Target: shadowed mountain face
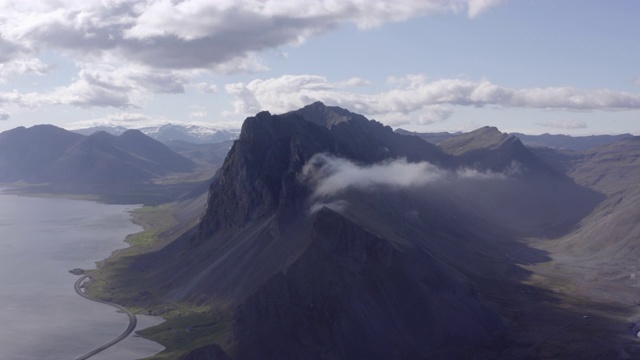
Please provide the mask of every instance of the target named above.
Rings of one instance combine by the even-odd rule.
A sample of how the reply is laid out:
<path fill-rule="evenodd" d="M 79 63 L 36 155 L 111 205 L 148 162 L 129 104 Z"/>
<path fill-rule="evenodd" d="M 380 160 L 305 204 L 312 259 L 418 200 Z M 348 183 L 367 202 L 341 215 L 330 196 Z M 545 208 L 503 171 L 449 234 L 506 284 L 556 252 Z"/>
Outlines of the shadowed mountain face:
<path fill-rule="evenodd" d="M 58 159 L 59 155 L 63 153 L 69 148 L 82 141 L 84 137 L 50 125 L 38 125 L 28 129 L 21 127 L 0 133 L 0 182 L 12 182 L 22 180 L 29 182 L 41 182 L 47 175 L 47 168 Z"/>
<path fill-rule="evenodd" d="M 602 199 L 596 192 L 580 187 L 541 160 L 515 139 L 492 129 L 478 129 L 477 138 L 452 139 L 445 151 L 414 136 L 397 135 L 390 128 L 345 110 L 316 103 L 282 116 L 263 112 L 245 120 L 239 140 L 235 142 L 210 188 L 207 210 L 198 225 L 160 251 L 138 257 L 131 268 L 146 275 L 150 292 L 165 295 L 167 300 L 216 305 L 235 314 L 231 341 L 238 359 L 335 359 L 472 358 L 496 358 L 496 336 L 510 328 L 516 308 L 528 306 L 552 317 L 553 309 L 542 307 L 548 300 L 542 292 L 519 299 L 527 273 L 507 254 L 525 252 L 528 264 L 549 260 L 544 253 L 524 246 L 520 239 L 569 230 Z M 549 326 L 546 316 L 532 317 L 533 327 Z"/>
<path fill-rule="evenodd" d="M 638 270 L 636 264 L 640 254 L 637 244 L 640 243 L 640 205 L 640 137 L 631 137 L 606 145 L 579 153 L 565 154 L 564 159 L 567 174 L 580 184 L 598 191 L 606 195 L 606 199 L 584 220 L 582 226 L 575 232 L 562 239 L 559 245 L 562 249 L 562 253 L 584 259 L 589 259 L 589 264 L 595 267 L 600 267 L 602 278 L 613 279 L 634 279 Z"/>
<path fill-rule="evenodd" d="M 480 303 L 475 296 L 471 285 L 453 274 L 425 252 L 399 250 L 389 241 L 373 234 L 328 208 L 323 208 L 314 215 L 309 245 L 302 255 L 283 273 L 277 273 L 240 307 L 237 313 L 235 335 L 238 339 L 239 357 L 251 359 L 296 359 L 313 357 L 323 359 L 337 358 L 342 359 L 364 358 L 371 359 L 422 358 L 446 349 L 448 354 L 461 343 L 468 347 L 489 343 L 502 325 L 500 318 Z"/>
<path fill-rule="evenodd" d="M 520 139 L 524 145 L 531 147 L 546 147 L 558 150 L 564 150 L 581 151 L 591 149 L 608 144 L 616 142 L 620 140 L 632 137 L 632 134 L 608 135 L 577 136 L 544 134 L 540 135 L 530 135 L 519 133 L 510 134 Z M 449 139 L 462 134 L 460 133 L 439 132 L 437 133 L 423 133 L 413 132 L 397 128 L 396 132 L 400 134 L 417 136 L 428 142 L 439 145 Z"/>
<path fill-rule="evenodd" d="M 603 135 L 581 136 L 574 137 L 565 135 L 553 135 L 549 134 L 535 135 L 527 135 L 518 133 L 512 134 L 521 139 L 527 146 L 542 147 L 548 147 L 561 150 L 565 150 L 582 151 L 613 143 L 633 136 L 631 134 L 609 135 Z"/>
<path fill-rule="evenodd" d="M 148 137 L 136 130 L 129 130 L 118 137 L 104 132 L 98 132 L 88 136 L 79 135 L 50 125 L 40 125 L 28 129 L 18 128 L 0 134 L 0 181 L 5 182 L 48 183 L 55 186 L 67 187 L 112 188 L 148 182 L 157 177 L 176 172 L 181 173 L 193 171 L 194 166 L 191 161 L 175 153 L 162 144 Z"/>

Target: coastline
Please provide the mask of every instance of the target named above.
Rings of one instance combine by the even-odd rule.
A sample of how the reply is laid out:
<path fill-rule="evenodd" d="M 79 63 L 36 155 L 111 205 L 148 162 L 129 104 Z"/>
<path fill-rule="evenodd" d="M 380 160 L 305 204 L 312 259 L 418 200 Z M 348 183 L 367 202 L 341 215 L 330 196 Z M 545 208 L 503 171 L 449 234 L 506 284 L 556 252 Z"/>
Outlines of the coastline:
<path fill-rule="evenodd" d="M 116 354 L 115 358 L 123 358 L 121 354 L 134 354 L 130 358 L 140 358 L 153 356 L 161 352 L 164 348 L 161 344 L 149 339 L 131 335 L 140 324 L 134 314 L 120 305 L 101 299 L 93 298 L 83 292 L 81 288 L 87 286 L 86 279 L 92 277 L 98 273 L 107 260 L 116 255 L 121 251 L 129 248 L 132 246 L 126 239 L 133 235 L 143 231 L 139 223 L 134 222 L 132 214 L 140 205 L 125 204 L 127 205 L 117 205 L 119 210 L 103 210 L 91 205 L 72 205 L 71 208 L 79 207 L 87 210 L 78 214 L 68 218 L 64 218 L 65 215 L 51 217 L 63 219 L 64 223 L 59 223 L 47 217 L 41 217 L 39 212 L 32 212 L 35 225 L 30 226 L 36 229 L 40 228 L 37 224 L 42 218 L 44 222 L 52 222 L 56 226 L 68 229 L 72 229 L 76 227 L 84 229 L 81 231 L 73 231 L 74 235 L 72 240 L 66 235 L 55 236 L 54 239 L 65 239 L 61 243 L 56 242 L 47 241 L 47 250 L 50 251 L 65 253 L 67 257 L 73 259 L 65 262 L 65 270 L 47 267 L 46 274 L 63 274 L 61 275 L 54 275 L 58 278 L 62 277 L 63 282 L 68 284 L 69 274 L 80 275 L 77 270 L 98 267 L 96 270 L 83 270 L 82 276 L 76 281 L 74 286 L 76 294 L 71 295 L 74 297 L 79 295 L 85 299 L 77 300 L 83 302 L 86 300 L 97 303 L 110 306 L 115 308 L 115 312 L 108 310 L 104 311 L 100 310 L 97 316 L 98 321 L 102 321 L 108 317 L 108 327 L 100 327 L 101 331 L 88 331 L 86 336 L 79 337 L 69 349 L 70 353 L 68 357 L 80 360 L 92 358 L 97 354 L 110 347 L 110 350 L 105 353 Z M 17 200 L 10 200 L 18 204 L 26 203 L 36 204 L 40 204 L 37 199 L 43 199 L 44 208 L 43 215 L 48 211 L 52 211 L 58 214 L 57 208 L 67 209 L 66 200 L 69 204 L 92 203 L 107 206 L 113 206 L 113 204 L 93 198 L 81 196 L 67 196 L 60 194 L 32 193 L 17 187 L 5 184 L 0 184 L 0 194 L 6 196 L 13 197 Z M 100 343 L 100 337 L 106 335 L 119 327 L 118 323 L 124 324 L 116 312 L 121 312 L 128 316 L 129 319 L 127 327 L 118 337 L 101 346 L 86 353 L 86 348 L 82 350 L 82 345 L 86 344 L 93 347 L 95 343 Z M 47 285 L 45 287 L 39 286 L 38 283 L 33 283 L 35 288 L 50 288 L 55 289 L 56 293 L 68 292 L 64 289 L 60 287 L 64 284 L 58 280 L 52 281 L 49 280 L 50 275 L 43 277 L 42 281 Z M 76 311 L 75 309 L 85 309 L 84 305 L 81 306 L 75 305 L 76 301 L 66 301 L 66 308 L 73 307 L 71 311 L 76 312 L 78 315 L 87 319 L 96 317 L 89 313 L 84 314 L 86 310 L 80 310 Z M 96 237 L 109 237 L 112 239 L 108 241 L 101 240 L 99 243 L 95 243 L 93 233 L 90 237 L 74 239 L 84 232 L 92 232 L 91 227 L 96 225 L 101 227 L 95 230 Z M 114 232 L 108 230 L 110 226 L 114 226 L 114 221 L 123 221 L 121 220 L 114 220 L 111 216 L 126 217 L 126 221 L 133 226 L 116 225 L 117 227 Z M 144 319 L 145 328 L 154 326 L 165 321 L 157 317 L 147 317 L 145 314 Z M 18 351 L 13 355 L 25 356 L 29 357 L 30 351 L 19 351 L 21 345 L 17 344 L 16 346 L 11 345 L 12 351 Z M 102 244 L 97 248 L 83 246 L 74 246 L 74 240 L 77 244 L 84 244 L 86 238 L 88 244 Z M 46 318 L 35 319 L 35 324 L 49 324 L 51 321 Z M 85 326 L 83 322 L 79 323 L 73 322 L 74 326 L 81 329 Z M 44 239 L 49 236 L 45 235 L 40 237 L 36 236 L 29 236 L 29 239 Z M 54 336 L 63 338 L 68 335 L 64 332 Z M 106 228 L 103 228 L 100 221 L 109 221 L 109 224 L 105 223 Z M 60 314 L 55 307 L 48 312 Z M 5 293 L 11 293 L 11 288 L 4 287 Z M 44 297 L 50 297 L 50 291 L 46 291 Z M 28 259 L 18 254 L 17 259 L 25 259 Z M 63 345 L 68 341 L 58 341 L 58 344 Z M 43 344 L 41 349 L 45 349 L 50 345 Z M 24 219 L 25 217 L 16 212 L 15 216 L 20 216 Z M 68 249 L 66 248 L 73 246 L 77 249 Z M 24 311 L 29 312 L 29 308 L 25 307 Z M 32 334 L 37 337 L 41 332 Z M 129 340 L 124 343 L 120 342 L 125 339 Z M 17 198 L 25 198 L 24 202 Z M 69 321 L 73 321 L 73 317 L 69 317 Z M 56 351 L 50 352 L 48 352 L 55 355 Z M 10 216 L 8 224 L 12 222 Z M 78 353 L 84 355 L 76 357 Z M 30 333 L 24 333 L 28 337 Z M 98 333 L 104 333 L 104 335 L 98 335 Z M 102 358 L 102 356 L 96 356 L 96 358 Z M 59 204 L 58 199 L 63 202 Z M 74 267 L 71 271 L 67 269 Z M 25 200 L 31 198 L 35 200 Z M 74 211 L 69 211 L 70 215 Z M 12 326 L 7 323 L 7 327 Z M 71 355 L 76 351 L 76 355 Z M 83 250 L 78 252 L 74 250 Z M 86 332 L 80 330 L 83 334 Z M 52 259 L 49 255 L 47 258 Z M 115 215 L 118 213 L 123 215 Z M 104 220 L 100 219 L 104 216 Z M 108 251 L 105 255 L 105 250 Z"/>
<path fill-rule="evenodd" d="M 128 334 L 120 345 L 111 347 L 90 357 L 91 360 L 107 360 L 124 357 L 112 356 L 113 352 L 120 351 L 122 344 L 135 342 L 141 339 L 157 344 L 160 349 L 141 356 L 137 355 L 125 358 L 151 360 L 180 357 L 193 350 L 194 346 L 201 346 L 214 342 L 219 343 L 228 336 L 231 323 L 230 315 L 213 307 L 198 306 L 188 303 L 168 303 L 162 300 L 161 295 L 150 293 L 141 298 L 140 293 L 146 291 L 143 278 L 126 270 L 135 256 L 159 249 L 173 240 L 182 230 L 182 226 L 192 226 L 189 222 L 178 223 L 175 216 L 183 204 L 172 202 L 154 206 L 134 204 L 125 205 L 138 207 L 127 211 L 129 223 L 139 226 L 141 231 L 131 232 L 122 237 L 126 245 L 117 248 L 106 256 L 99 256 L 97 261 L 93 261 L 93 266 L 72 266 L 67 269 L 78 268 L 91 277 L 91 281 L 82 284 L 88 297 L 127 308 L 133 314 L 143 319 L 148 326 L 132 331 L 135 335 Z M 5 184 L 0 186 L 0 192 L 10 195 L 31 198 L 52 198 L 111 205 L 115 202 L 109 199 L 50 193 L 26 191 L 22 188 Z M 162 319 L 161 323 L 150 323 L 149 319 Z M 183 333 L 179 338 L 174 336 L 176 331 Z M 95 267 L 101 270 L 88 270 Z M 13 187 L 6 192 L 8 186 Z"/>

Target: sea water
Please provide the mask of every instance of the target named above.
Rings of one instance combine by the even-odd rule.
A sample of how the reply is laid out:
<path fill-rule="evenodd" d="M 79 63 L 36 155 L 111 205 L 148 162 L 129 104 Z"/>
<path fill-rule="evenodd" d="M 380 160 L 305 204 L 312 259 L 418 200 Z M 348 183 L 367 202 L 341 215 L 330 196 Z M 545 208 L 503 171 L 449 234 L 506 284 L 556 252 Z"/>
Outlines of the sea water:
<path fill-rule="evenodd" d="M 117 337 L 128 326 L 128 317 L 112 307 L 86 300 L 76 294 L 73 287 L 78 277 L 68 272 L 73 268 L 94 269 L 96 261 L 107 258 L 114 250 L 128 246 L 123 241 L 128 234 L 141 231 L 141 227 L 132 223 L 129 212 L 136 206 L 107 205 L 94 202 L 54 198 L 39 198 L 0 194 L 0 359 L 25 360 L 42 359 L 47 360 L 74 359 Z M 128 338 L 91 359 L 137 359 L 155 354 L 164 349 L 159 344 L 131 335 Z M 163 319 L 138 315 L 138 329 L 158 324 Z"/>

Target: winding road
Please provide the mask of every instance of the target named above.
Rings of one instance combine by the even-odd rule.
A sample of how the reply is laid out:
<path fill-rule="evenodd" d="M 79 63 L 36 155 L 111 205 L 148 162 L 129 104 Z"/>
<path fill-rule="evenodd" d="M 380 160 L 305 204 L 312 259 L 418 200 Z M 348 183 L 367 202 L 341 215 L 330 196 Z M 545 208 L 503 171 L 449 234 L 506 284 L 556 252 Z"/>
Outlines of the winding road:
<path fill-rule="evenodd" d="M 122 334 L 112 340 L 75 359 L 78 360 L 85 360 L 112 346 L 128 337 L 134 330 L 137 324 L 137 319 L 135 315 L 123 307 L 119 305 L 90 297 L 81 290 L 81 286 L 84 280 L 90 276 L 90 274 L 85 274 L 76 281 L 74 287 L 75 292 L 82 297 L 88 300 L 96 302 L 114 307 L 127 315 L 129 319 L 129 325 Z"/>

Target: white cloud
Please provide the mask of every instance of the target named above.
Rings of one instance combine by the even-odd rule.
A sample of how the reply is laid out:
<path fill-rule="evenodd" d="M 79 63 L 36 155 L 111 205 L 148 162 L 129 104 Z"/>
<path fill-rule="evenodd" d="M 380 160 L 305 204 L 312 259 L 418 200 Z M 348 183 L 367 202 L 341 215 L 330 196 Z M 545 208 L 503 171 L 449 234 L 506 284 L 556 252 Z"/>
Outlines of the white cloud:
<path fill-rule="evenodd" d="M 470 0 L 468 3 L 468 16 L 471 18 L 475 18 L 485 12 L 490 8 L 498 5 L 505 2 L 505 0 Z"/>
<path fill-rule="evenodd" d="M 67 129 L 72 130 L 80 129 L 103 126 L 112 127 L 116 127 L 120 126 L 132 129 L 138 129 L 146 127 L 161 126 L 169 123 L 165 118 L 152 117 L 138 113 L 124 112 L 118 112 L 120 113 L 112 114 L 98 118 L 80 121 L 72 123 L 66 126 Z"/>
<path fill-rule="evenodd" d="M 18 58 L 4 63 L 0 62 L 0 83 L 5 83 L 10 78 L 16 76 L 28 74 L 33 74 L 44 75 L 50 70 L 49 66 L 45 64 L 37 58 Z"/>
<path fill-rule="evenodd" d="M 583 129 L 587 128 L 586 122 L 580 120 L 570 119 L 565 120 L 549 121 L 543 122 L 539 122 L 536 124 L 546 127 L 561 129 Z"/>
<path fill-rule="evenodd" d="M 4 110 L 2 109 L 0 109 L 0 121 L 4 121 L 9 119 L 10 118 L 10 114 Z"/>
<path fill-rule="evenodd" d="M 375 93 L 350 92 L 349 81 L 330 82 L 327 78 L 316 75 L 286 75 L 276 78 L 256 79 L 247 83 L 232 83 L 225 86 L 226 91 L 235 96 L 232 111 L 226 114 L 250 115 L 262 110 L 267 110 L 278 113 L 294 110 L 315 101 L 322 101 L 329 105 L 342 106 L 392 124 L 397 124 L 410 121 L 426 123 L 431 123 L 447 119 L 452 113 L 452 106 L 466 106 L 481 107 L 488 106 L 564 110 L 591 111 L 595 110 L 610 111 L 640 109 L 640 94 L 605 89 L 591 90 L 582 90 L 566 87 L 529 88 L 515 89 L 494 84 L 487 80 L 475 81 L 460 79 L 444 79 L 430 80 L 424 75 L 410 75 L 403 78 L 390 78 L 387 91 Z"/>
<path fill-rule="evenodd" d="M 58 87 L 51 91 L 43 93 L 33 93 L 21 94 L 17 92 L 10 92 L 14 105 L 33 108 L 45 105 L 72 105 L 80 107 L 112 107 L 124 109 L 140 107 L 156 93 L 183 93 L 185 84 L 189 81 L 190 74 L 173 71 L 154 70 L 146 67 L 117 62 L 97 64 L 79 63 L 80 69 L 78 75 L 71 84 Z M 1 103 L 3 94 L 0 94 Z"/>
<path fill-rule="evenodd" d="M 506 174 L 490 172 L 483 172 L 467 168 L 454 171 L 443 169 L 427 162 L 410 163 L 403 159 L 397 159 L 366 166 L 356 164 L 346 159 L 338 158 L 325 154 L 316 154 L 305 164 L 301 176 L 301 180 L 313 187 L 312 201 L 327 203 L 323 199 L 337 196 L 350 189 L 369 191 L 382 187 L 393 189 L 415 188 L 442 181 L 450 184 L 455 181 L 466 180 L 498 180 L 506 179 L 512 172 L 511 168 L 505 169 Z"/>
<path fill-rule="evenodd" d="M 191 111 L 189 115 L 190 118 L 194 118 L 198 119 L 199 118 L 203 118 L 207 116 L 208 115 L 203 106 L 197 106 L 193 105 L 195 106 L 190 106 Z"/>
<path fill-rule="evenodd" d="M 200 82 L 195 85 L 196 88 L 199 92 L 212 94 L 218 92 L 218 88 L 217 85 L 213 84 L 209 84 L 205 82 Z"/>
<path fill-rule="evenodd" d="M 451 117 L 453 113 L 453 109 L 449 106 L 443 105 L 433 105 L 429 106 L 426 106 L 423 113 L 419 114 L 417 119 L 417 123 L 421 125 L 428 125 L 444 121 Z"/>
<path fill-rule="evenodd" d="M 3 13 L 0 17 L 0 30 L 5 39 L 0 45 L 9 54 L 23 48 L 36 52 L 46 49 L 64 49 L 83 56 L 88 53 L 94 55 L 105 52 L 120 55 L 151 67 L 182 69 L 212 69 L 238 63 L 250 58 L 258 52 L 288 44 L 300 44 L 308 38 L 334 29 L 346 23 L 354 23 L 362 29 L 379 26 L 385 23 L 402 21 L 419 16 L 444 13 L 459 13 L 468 9 L 469 16 L 473 17 L 490 7 L 496 5 L 497 1 L 459 0 L 372 0 L 368 1 L 354 0 L 337 1 L 329 0 L 293 1 L 265 0 L 261 1 L 243 0 L 184 0 L 179 2 L 168 0 L 153 0 L 139 1 L 113 0 L 31 1 L 5 0 L 0 2 Z"/>

